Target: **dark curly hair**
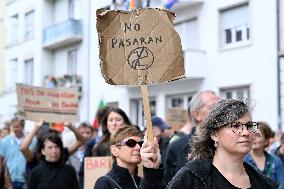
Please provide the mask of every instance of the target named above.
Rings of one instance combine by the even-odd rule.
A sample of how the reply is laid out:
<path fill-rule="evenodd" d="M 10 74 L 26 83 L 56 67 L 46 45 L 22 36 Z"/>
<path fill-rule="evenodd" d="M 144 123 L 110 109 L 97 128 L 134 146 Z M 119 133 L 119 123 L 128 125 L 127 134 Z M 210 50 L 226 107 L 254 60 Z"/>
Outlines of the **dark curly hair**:
<path fill-rule="evenodd" d="M 202 123 L 201 127 L 197 133 L 193 138 L 191 142 L 192 143 L 191 148 L 191 152 L 188 157 L 193 160 L 198 159 L 212 159 L 215 153 L 216 147 L 214 146 L 214 142 L 211 138 L 211 135 L 222 127 L 240 118 L 250 112 L 248 104 L 243 100 L 228 99 L 230 100 L 221 100 L 210 109 L 206 117 Z"/>

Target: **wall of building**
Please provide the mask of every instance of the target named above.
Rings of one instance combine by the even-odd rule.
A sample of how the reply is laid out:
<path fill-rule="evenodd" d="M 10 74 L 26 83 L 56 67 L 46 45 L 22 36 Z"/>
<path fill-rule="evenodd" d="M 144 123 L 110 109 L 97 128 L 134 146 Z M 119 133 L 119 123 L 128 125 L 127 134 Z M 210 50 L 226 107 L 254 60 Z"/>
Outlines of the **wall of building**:
<path fill-rule="evenodd" d="M 281 54 L 284 55 L 284 0 L 279 0 L 279 4 L 280 14 L 279 18 L 280 20 L 279 19 L 280 27 L 280 42 Z"/>
<path fill-rule="evenodd" d="M 149 92 L 150 96 L 155 96 L 157 100 L 157 106 L 156 108 L 158 116 L 165 117 L 166 99 L 167 94 L 173 92 L 177 94 L 188 93 L 209 89 L 213 90 L 220 94 L 220 89 L 229 87 L 250 86 L 250 97 L 255 105 L 253 116 L 255 120 L 264 120 L 269 122 L 273 128 L 277 128 L 277 91 L 276 68 L 277 62 L 276 35 L 276 2 L 269 1 L 261 2 L 254 0 L 249 1 L 243 0 L 204 1 L 204 3 L 191 6 L 175 12 L 177 16 L 175 23 L 181 22 L 188 19 L 197 18 L 199 35 L 199 50 L 204 52 L 205 60 L 202 66 L 188 69 L 204 69 L 205 77 L 199 80 L 186 80 L 183 84 L 182 81 L 174 82 L 165 85 L 163 84 L 158 87 L 149 86 Z M 239 5 L 245 3 L 249 3 L 251 42 L 247 45 L 241 47 L 228 49 L 222 49 L 220 43 L 221 39 L 220 34 L 220 11 L 227 8 Z M 93 101 L 99 101 L 94 99 L 102 96 L 106 102 L 118 101 L 120 107 L 124 109 L 130 116 L 132 112 L 129 106 L 130 99 L 141 97 L 139 88 L 135 87 L 110 86 L 106 85 L 101 77 L 96 74 L 100 72 L 99 67 L 93 65 L 94 74 L 93 79 L 102 94 L 93 95 L 99 92 L 94 89 L 91 93 L 94 97 Z M 93 62 L 99 62 L 98 57 L 98 51 L 94 48 Z M 97 44 L 96 36 L 93 37 L 94 44 Z M 267 14 L 262 14 L 265 9 Z M 95 106 L 92 111 L 96 110 Z M 128 89 L 125 92 L 124 88 Z"/>
<path fill-rule="evenodd" d="M 276 2 L 267 2 L 249 1 L 250 6 L 251 26 L 251 44 L 247 46 L 225 50 L 219 49 L 220 34 L 218 28 L 218 9 L 229 6 L 229 3 L 216 5 L 214 1 L 206 1 L 203 8 L 204 20 L 201 20 L 201 42 L 206 51 L 209 62 L 208 66 L 208 70 L 211 70 L 206 77 L 204 83 L 204 88 L 211 88 L 217 91 L 223 87 L 231 87 L 245 85 L 249 85 L 251 94 L 250 97 L 256 104 L 253 114 L 254 119 L 259 120 L 267 120 L 275 129 L 277 126 L 277 79 L 276 75 L 277 57 L 276 36 L 276 14 L 263 14 L 263 10 L 267 10 L 267 12 L 275 12 L 276 8 Z M 206 32 L 210 30 L 210 34 Z M 234 1 L 234 4 L 239 2 Z"/>
<path fill-rule="evenodd" d="M 4 23 L 5 9 L 5 1 L 0 1 L 0 96 L 2 96 L 4 91 L 4 81 L 5 77 L 4 62 L 4 54 L 5 36 L 5 27 Z"/>

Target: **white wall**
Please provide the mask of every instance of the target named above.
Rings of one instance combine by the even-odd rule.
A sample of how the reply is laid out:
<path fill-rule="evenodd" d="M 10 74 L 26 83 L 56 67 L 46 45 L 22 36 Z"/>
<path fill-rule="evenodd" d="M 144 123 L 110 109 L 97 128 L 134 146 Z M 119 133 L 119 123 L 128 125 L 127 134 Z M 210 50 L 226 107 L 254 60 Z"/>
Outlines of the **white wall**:
<path fill-rule="evenodd" d="M 189 85 L 197 83 L 192 81 L 184 82 L 189 86 L 187 87 L 180 83 L 176 84 L 175 82 L 157 87 L 149 86 L 149 96 L 153 95 L 157 97 L 157 112 L 159 116 L 164 117 L 165 107 L 165 97 L 169 90 L 175 93 L 189 92 L 199 90 L 211 89 L 219 93 L 220 87 L 236 87 L 242 85 L 250 85 L 250 97 L 256 101 L 255 111 L 253 113 L 255 120 L 264 120 L 269 122 L 275 130 L 277 126 L 277 91 L 276 68 L 276 5 L 274 1 L 259 1 L 253 0 L 249 1 L 241 0 L 230 0 L 210 1 L 208 0 L 201 4 L 190 7 L 182 10 L 178 10 L 177 15 L 176 22 L 197 17 L 198 20 L 200 49 L 205 52 L 206 56 L 204 64 L 206 65 L 199 68 L 205 70 L 206 75 L 204 79 L 199 81 L 195 88 Z M 247 46 L 228 50 L 224 50 L 220 49 L 219 10 L 247 2 L 250 4 L 251 24 L 251 44 Z M 89 93 L 94 94 L 91 101 L 98 102 L 97 98 L 103 96 L 106 101 L 115 101 L 121 96 L 119 102 L 120 107 L 124 108 L 125 104 L 129 105 L 129 99 L 139 97 L 139 88 L 128 88 L 128 91 L 123 91 L 123 87 L 111 86 L 107 86 L 102 79 L 100 75 L 94 76 L 100 71 L 97 65 L 92 65 L 94 69 L 94 75 L 92 78 L 97 82 L 95 86 L 99 89 Z M 98 63 L 98 50 L 96 49 L 97 39 L 95 34 L 92 40 L 94 44 L 93 48 L 95 52 L 92 58 L 93 62 Z M 93 112 L 97 108 L 92 108 Z"/>

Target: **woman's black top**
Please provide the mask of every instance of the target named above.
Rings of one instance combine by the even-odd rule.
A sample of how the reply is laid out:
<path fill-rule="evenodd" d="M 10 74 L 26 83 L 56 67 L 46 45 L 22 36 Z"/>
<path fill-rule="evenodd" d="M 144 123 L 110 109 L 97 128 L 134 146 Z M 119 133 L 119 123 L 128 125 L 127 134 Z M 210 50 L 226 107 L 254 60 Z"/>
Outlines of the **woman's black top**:
<path fill-rule="evenodd" d="M 55 163 L 46 161 L 47 160 L 43 160 L 40 164 L 40 165 L 33 169 L 28 184 L 28 189 L 79 189 L 79 187 L 76 176 L 76 173 L 73 167 L 66 164 L 60 161 Z"/>
<path fill-rule="evenodd" d="M 211 175 L 212 173 L 212 178 L 215 178 L 213 179 L 212 179 L 212 183 L 210 184 L 212 184 L 211 188 L 214 189 L 221 189 L 219 188 L 226 189 L 241 189 L 231 184 L 219 171 L 213 164 L 212 166 L 212 170 L 210 171 L 212 171 Z M 252 186 L 255 185 L 251 182 L 253 181 L 250 178 L 251 185 L 251 187 L 247 189 L 255 189 Z"/>

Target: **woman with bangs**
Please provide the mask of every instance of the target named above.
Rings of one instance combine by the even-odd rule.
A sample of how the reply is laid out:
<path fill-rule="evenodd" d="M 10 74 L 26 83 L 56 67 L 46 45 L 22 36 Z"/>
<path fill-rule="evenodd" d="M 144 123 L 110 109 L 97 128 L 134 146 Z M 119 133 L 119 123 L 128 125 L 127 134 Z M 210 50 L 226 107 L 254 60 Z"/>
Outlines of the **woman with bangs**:
<path fill-rule="evenodd" d="M 197 133 L 191 142 L 192 149 L 188 157 L 192 160 L 178 172 L 168 185 L 167 188 L 172 189 L 181 189 L 185 188 L 196 189 L 276 189 L 277 185 L 271 180 L 262 175 L 249 165 L 243 162 L 245 155 L 249 153 L 252 147 L 252 143 L 254 134 L 257 130 L 257 123 L 252 121 L 251 113 L 247 104 L 239 100 L 229 99 L 231 100 L 221 100 L 211 108 L 202 124 L 201 128 L 197 128 Z"/>
<path fill-rule="evenodd" d="M 112 169 L 104 176 L 99 178 L 96 182 L 94 189 L 137 189 L 142 188 L 147 189 L 159 189 L 163 187 L 162 182 L 163 170 L 159 168 L 161 160 L 160 152 L 158 143 L 156 138 L 154 138 L 154 143 L 148 141 L 144 136 L 144 144 L 141 139 L 142 133 L 134 127 L 127 125 L 123 125 L 116 130 L 116 132 L 111 135 L 110 144 L 110 148 L 112 156 L 114 161 Z M 137 174 L 138 172 L 137 165 L 142 162 L 143 168 L 144 177 L 142 180 Z"/>
<path fill-rule="evenodd" d="M 258 129 L 255 134 L 254 136 L 252 148 L 251 152 L 245 157 L 245 161 L 252 166 L 258 171 L 276 182 L 280 183 L 280 185 L 277 189 L 284 189 L 284 167 L 281 161 L 281 159 L 274 155 L 269 153 L 265 150 L 268 147 L 270 138 L 272 137 L 272 131 L 268 123 L 264 122 L 258 122 Z"/>
<path fill-rule="evenodd" d="M 37 144 L 38 146 L 37 150 L 40 155 L 41 153 L 41 162 L 37 167 L 32 170 L 30 178 L 28 182 L 28 189 L 44 189 L 48 188 L 53 189 L 64 189 L 62 188 L 71 189 L 79 189 L 79 186 L 77 180 L 75 169 L 71 166 L 64 163 L 63 158 L 63 144 L 61 138 L 58 133 L 54 132 L 50 132 L 43 135 L 39 140 Z"/>

